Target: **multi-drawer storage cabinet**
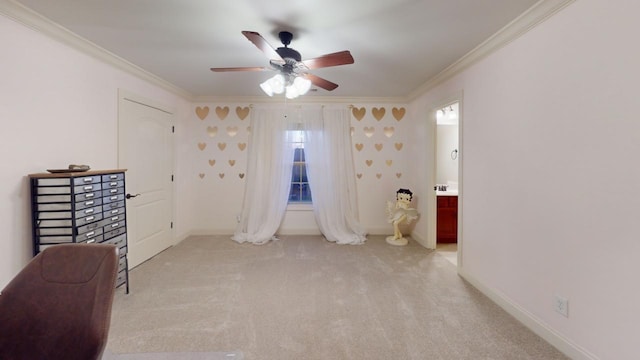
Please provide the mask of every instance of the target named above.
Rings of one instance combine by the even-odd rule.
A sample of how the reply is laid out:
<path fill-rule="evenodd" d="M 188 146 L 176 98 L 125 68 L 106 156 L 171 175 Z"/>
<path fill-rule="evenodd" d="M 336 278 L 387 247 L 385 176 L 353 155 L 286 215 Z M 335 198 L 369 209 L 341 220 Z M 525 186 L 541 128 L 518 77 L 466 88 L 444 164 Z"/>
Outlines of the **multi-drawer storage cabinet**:
<path fill-rule="evenodd" d="M 117 287 L 124 285 L 129 294 L 127 254 L 127 238 L 125 193 L 125 169 L 99 171 L 39 173 L 29 175 L 31 185 L 33 245 L 34 256 L 45 248 L 56 244 L 75 243 L 94 243 L 113 244 L 118 247 L 120 256 L 118 275 L 116 283 Z"/>

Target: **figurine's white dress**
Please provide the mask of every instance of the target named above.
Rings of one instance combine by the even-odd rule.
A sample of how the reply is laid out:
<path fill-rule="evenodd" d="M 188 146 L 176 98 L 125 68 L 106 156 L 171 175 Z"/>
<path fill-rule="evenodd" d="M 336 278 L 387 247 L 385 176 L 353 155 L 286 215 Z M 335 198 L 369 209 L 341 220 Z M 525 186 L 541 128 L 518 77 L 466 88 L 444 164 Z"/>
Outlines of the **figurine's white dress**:
<path fill-rule="evenodd" d="M 407 215 L 405 221 L 407 225 L 418 217 L 418 213 L 416 209 L 412 208 L 403 208 L 399 207 L 394 209 L 389 209 L 389 218 L 388 223 L 392 223 L 401 219 L 403 215 Z M 389 203 L 392 207 L 394 206 L 390 203 Z"/>

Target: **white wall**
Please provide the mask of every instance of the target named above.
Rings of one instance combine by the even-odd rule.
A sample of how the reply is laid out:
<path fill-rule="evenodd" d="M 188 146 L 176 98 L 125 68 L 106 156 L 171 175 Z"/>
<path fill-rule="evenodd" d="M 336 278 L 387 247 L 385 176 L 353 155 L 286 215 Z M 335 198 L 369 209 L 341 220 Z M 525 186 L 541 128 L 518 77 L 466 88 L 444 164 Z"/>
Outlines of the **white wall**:
<path fill-rule="evenodd" d="M 636 165 L 640 150 L 640 125 L 636 108 L 640 78 L 640 48 L 637 44 L 639 3 L 633 0 L 606 2 L 598 0 L 581 0 L 575 2 L 520 38 L 422 96 L 410 105 L 412 111 L 424 113 L 425 126 L 418 126 L 417 140 L 430 138 L 427 112 L 442 99 L 464 93 L 462 116 L 462 184 L 463 198 L 462 243 L 463 275 L 546 335 L 556 339 L 574 358 L 637 359 L 640 355 L 636 337 L 640 330 L 640 289 L 637 278 L 640 273 L 640 249 L 638 216 L 640 205 L 640 168 Z M 569 299 L 569 318 L 554 312 L 552 304 L 555 294 Z M 430 165 L 432 160 L 426 148 L 419 162 Z M 428 172 L 419 169 L 420 184 L 428 182 Z"/>
<path fill-rule="evenodd" d="M 355 110 L 365 111 L 364 117 L 360 120 L 353 115 L 352 119 L 354 154 L 354 163 L 357 180 L 359 209 L 361 221 L 370 234 L 392 234 L 392 226 L 388 223 L 386 209 L 388 200 L 395 204 L 396 191 L 401 188 L 410 189 L 413 193 L 413 207 L 427 195 L 416 189 L 416 179 L 412 176 L 415 156 L 411 147 L 411 137 L 415 124 L 413 115 L 404 104 L 355 104 Z M 381 109 L 385 109 L 385 115 L 379 119 L 375 115 L 380 113 Z M 403 111 L 405 115 L 399 119 L 396 115 Z M 419 217 L 412 225 L 423 220 Z M 363 150 L 357 150 L 361 143 Z"/>
<path fill-rule="evenodd" d="M 0 15 L 0 47 L 2 51 L 0 58 L 0 119 L 2 126 L 0 133 L 0 153 L 4 158 L 3 169 L 0 173 L 0 227 L 3 231 L 0 237 L 0 289 L 26 264 L 32 255 L 32 239 L 30 213 L 30 193 L 27 175 L 53 168 L 64 168 L 71 164 L 88 164 L 94 169 L 117 169 L 117 119 L 118 87 L 167 105 L 175 110 L 176 122 L 181 122 L 188 107 L 186 101 L 49 38 L 5 17 Z"/>
<path fill-rule="evenodd" d="M 189 118 L 186 123 L 188 132 L 185 157 L 188 164 L 188 188 L 198 194 L 194 205 L 197 209 L 192 234 L 232 234 L 237 223 L 237 217 L 240 213 L 243 200 L 250 121 L 250 116 L 243 117 L 250 109 L 250 104 L 229 102 L 193 104 Z M 389 234 L 393 231 L 386 219 L 386 201 L 394 201 L 397 188 L 414 188 L 415 180 L 410 173 L 413 166 L 409 140 L 414 126 L 413 118 L 403 103 L 377 103 L 373 104 L 355 104 L 352 119 L 352 131 L 354 163 L 357 180 L 360 220 L 370 234 Z M 278 233 L 283 234 L 319 234 L 312 210 L 296 208 L 287 212 Z M 414 190 L 416 202 L 423 194 Z"/>

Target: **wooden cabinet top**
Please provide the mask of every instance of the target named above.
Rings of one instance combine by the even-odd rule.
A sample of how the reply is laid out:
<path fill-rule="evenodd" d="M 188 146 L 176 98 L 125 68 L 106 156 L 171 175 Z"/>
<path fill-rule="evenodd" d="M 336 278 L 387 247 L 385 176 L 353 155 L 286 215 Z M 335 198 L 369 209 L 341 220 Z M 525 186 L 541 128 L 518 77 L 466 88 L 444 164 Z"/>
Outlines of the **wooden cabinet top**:
<path fill-rule="evenodd" d="M 56 178 L 77 177 L 97 175 L 125 172 L 128 169 L 112 169 L 110 170 L 97 170 L 81 171 L 63 172 L 49 173 L 51 172 L 28 174 L 29 178 Z"/>

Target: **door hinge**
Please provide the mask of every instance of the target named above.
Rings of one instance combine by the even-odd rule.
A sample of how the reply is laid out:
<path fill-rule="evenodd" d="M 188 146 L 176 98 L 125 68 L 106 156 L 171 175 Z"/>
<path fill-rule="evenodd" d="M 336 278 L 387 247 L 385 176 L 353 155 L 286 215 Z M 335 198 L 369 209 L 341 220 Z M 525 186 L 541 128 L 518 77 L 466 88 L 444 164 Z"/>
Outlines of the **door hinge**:
<path fill-rule="evenodd" d="M 171 178 L 171 182 L 174 182 L 174 176 L 172 173 Z"/>
<path fill-rule="evenodd" d="M 170 225 L 171 229 L 173 229 L 173 222 L 171 222 Z"/>
<path fill-rule="evenodd" d="M 171 128 L 173 134 L 174 132 L 175 134 L 175 126 L 172 126 L 172 130 Z"/>

